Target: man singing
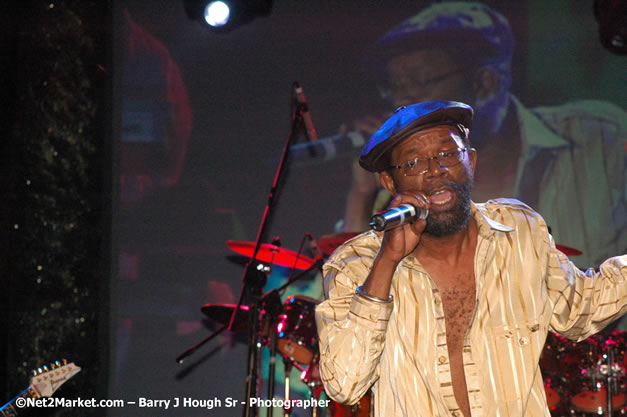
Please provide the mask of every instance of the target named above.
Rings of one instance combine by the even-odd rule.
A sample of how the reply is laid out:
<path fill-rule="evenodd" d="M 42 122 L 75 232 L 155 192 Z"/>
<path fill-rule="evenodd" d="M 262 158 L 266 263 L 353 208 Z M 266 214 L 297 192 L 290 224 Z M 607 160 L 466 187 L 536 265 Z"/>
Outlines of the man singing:
<path fill-rule="evenodd" d="M 464 103 L 435 101 L 400 107 L 371 138 L 362 151 L 359 162 L 367 171 L 380 173 L 381 185 L 394 195 L 390 208 L 406 204 L 428 210 L 428 217 L 382 232 L 366 232 L 344 243 L 324 265 L 325 301 L 318 306 L 316 314 L 320 345 L 320 371 L 326 391 L 335 400 L 351 404 L 356 402 L 372 387 L 375 417 L 457 416 L 550 416 L 538 363 L 549 329 L 573 340 L 583 340 L 627 312 L 627 256 L 614 257 L 601 264 L 599 272 L 583 272 L 558 251 L 542 217 L 531 208 L 517 200 L 497 199 L 478 204 L 470 200 L 478 153 L 469 144 L 473 109 Z"/>

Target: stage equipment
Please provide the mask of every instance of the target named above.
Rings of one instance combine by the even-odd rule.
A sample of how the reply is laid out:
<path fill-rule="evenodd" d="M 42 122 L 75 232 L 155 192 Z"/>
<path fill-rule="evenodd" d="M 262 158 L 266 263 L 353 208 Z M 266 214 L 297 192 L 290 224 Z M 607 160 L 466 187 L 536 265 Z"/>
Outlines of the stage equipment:
<path fill-rule="evenodd" d="M 291 296 L 285 302 L 283 312 L 279 317 L 280 321 L 278 324 L 278 349 L 282 354 L 290 359 L 302 363 L 307 364 L 311 363 L 318 351 L 318 345 L 317 330 L 315 322 L 315 308 L 319 301 L 303 296 Z"/>
<path fill-rule="evenodd" d="M 263 289 L 267 280 L 263 268 L 259 268 L 260 258 L 267 254 L 273 259 L 278 252 L 282 257 L 285 253 L 262 244 L 272 213 L 287 164 L 290 146 L 295 140 L 299 133 L 306 130 L 303 114 L 307 109 L 299 102 L 297 88 L 301 87 L 297 81 L 292 84 L 291 127 L 268 196 L 267 202 L 254 245 L 247 249 L 250 253 L 250 260 L 247 264 L 242 279 L 242 285 L 237 304 L 233 308 L 229 322 L 197 344 L 189 348 L 175 359 L 181 364 L 186 357 L 227 329 L 233 331 L 239 324 L 239 316 L 243 314 L 250 318 L 248 326 L 248 353 L 245 403 L 243 417 L 257 417 L 259 413 L 259 406 L 253 403 L 250 399 L 260 397 L 261 392 L 258 383 L 260 353 L 264 343 L 262 328 L 267 314 L 270 332 L 271 359 L 277 354 L 277 319 L 283 308 L 281 304 L 280 295 L 285 288 L 312 270 L 321 268 L 322 255 L 304 271 L 293 277 L 291 273 L 287 282 L 279 288 L 264 294 Z M 270 363 L 268 396 L 272 398 L 274 394 L 274 360 Z M 268 411 L 268 417 L 272 417 L 272 407 Z M 300 248 L 295 258 L 299 260 Z M 240 307 L 247 306 L 247 310 Z"/>
<path fill-rule="evenodd" d="M 190 19 L 198 21 L 204 26 L 211 31 L 219 33 L 226 33 L 231 31 L 244 24 L 248 23 L 257 17 L 263 16 L 267 16 L 271 13 L 272 5 L 272 0 L 223 0 L 219 1 L 213 0 L 183 0 L 184 6 L 187 15 Z"/>
<path fill-rule="evenodd" d="M 69 363 L 65 358 L 62 362 L 56 361 L 51 363 L 49 367 L 45 365 L 33 371 L 33 376 L 30 380 L 30 384 L 25 390 L 12 400 L 0 408 L 0 416 L 17 416 L 20 411 L 24 408 L 25 400 L 29 399 L 41 399 L 51 397 L 62 385 L 79 372 L 82 370 L 73 363 Z"/>
<path fill-rule="evenodd" d="M 315 261 L 308 257 L 290 250 L 282 248 L 273 244 L 262 244 L 256 258 L 260 262 L 287 267 L 293 267 L 297 269 L 306 269 L 311 267 Z M 226 242 L 228 247 L 238 253 L 250 257 L 255 249 L 255 242 L 236 241 L 230 240 Z"/>

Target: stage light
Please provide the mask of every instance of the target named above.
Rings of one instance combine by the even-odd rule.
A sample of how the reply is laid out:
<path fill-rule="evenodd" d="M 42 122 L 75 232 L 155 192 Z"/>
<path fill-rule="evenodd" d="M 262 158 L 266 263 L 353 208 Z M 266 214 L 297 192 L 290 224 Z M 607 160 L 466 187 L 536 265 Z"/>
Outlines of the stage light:
<path fill-rule="evenodd" d="M 216 27 L 223 26 L 228 23 L 230 16 L 230 10 L 229 5 L 221 1 L 212 1 L 205 7 L 204 14 L 204 18 L 207 23 L 211 26 Z"/>
<path fill-rule="evenodd" d="M 223 0 L 219 1 L 213 0 L 183 0 L 184 6 L 188 17 L 199 22 L 204 26 L 211 31 L 224 33 L 229 32 L 242 25 L 247 23 L 260 16 L 266 16 L 270 14 L 272 6 L 272 0 Z"/>

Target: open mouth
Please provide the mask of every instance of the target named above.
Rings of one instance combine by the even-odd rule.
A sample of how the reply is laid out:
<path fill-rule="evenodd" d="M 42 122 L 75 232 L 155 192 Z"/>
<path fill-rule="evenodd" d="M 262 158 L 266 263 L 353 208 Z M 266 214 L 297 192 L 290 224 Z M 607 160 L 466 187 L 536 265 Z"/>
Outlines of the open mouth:
<path fill-rule="evenodd" d="M 443 206 L 453 200 L 453 193 L 449 190 L 439 190 L 429 195 L 429 199 L 431 200 L 431 204 L 437 206 Z"/>

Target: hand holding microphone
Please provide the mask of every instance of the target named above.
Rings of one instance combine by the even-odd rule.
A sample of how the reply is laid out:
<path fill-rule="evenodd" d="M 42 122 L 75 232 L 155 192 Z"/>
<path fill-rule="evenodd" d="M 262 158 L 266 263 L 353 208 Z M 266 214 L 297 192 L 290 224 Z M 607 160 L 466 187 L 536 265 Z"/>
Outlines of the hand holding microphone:
<path fill-rule="evenodd" d="M 406 191 L 395 196 L 388 209 L 378 213 L 371 218 L 370 226 L 375 230 L 385 231 L 378 258 L 387 260 L 387 262 L 397 263 L 416 249 L 421 239 L 426 224 L 424 220 L 428 216 L 431 203 L 427 196 L 421 192 Z"/>
<path fill-rule="evenodd" d="M 373 262 L 371 271 L 361 288 L 365 293 L 385 301 L 389 295 L 393 275 L 400 262 L 411 253 L 415 251 L 419 244 L 426 224 L 423 220 L 427 217 L 431 202 L 423 192 L 415 192 L 408 191 L 396 195 L 389 208 L 373 216 L 370 223 L 371 227 L 377 230 L 385 231 L 379 251 Z M 398 227 L 405 225 L 408 227 Z"/>

